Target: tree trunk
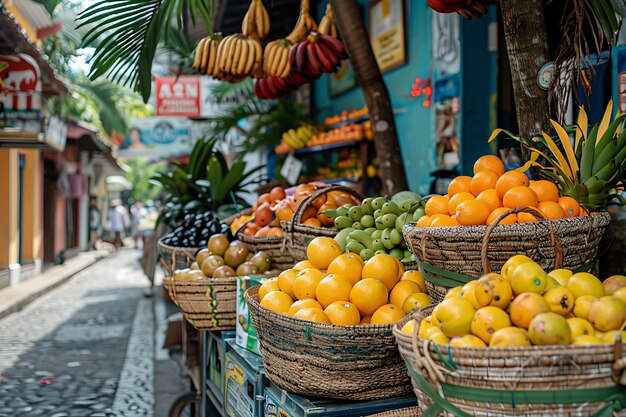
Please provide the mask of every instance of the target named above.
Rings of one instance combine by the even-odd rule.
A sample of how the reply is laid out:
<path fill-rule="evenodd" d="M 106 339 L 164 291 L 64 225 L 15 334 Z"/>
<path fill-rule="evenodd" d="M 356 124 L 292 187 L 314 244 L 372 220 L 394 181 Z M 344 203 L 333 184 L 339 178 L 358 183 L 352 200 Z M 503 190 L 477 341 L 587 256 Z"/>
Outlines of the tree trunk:
<path fill-rule="evenodd" d="M 390 98 L 371 47 L 369 40 L 369 35 L 365 27 L 359 6 L 355 0 L 330 0 L 343 41 L 353 67 L 356 79 L 364 94 L 373 128 L 375 147 L 380 166 L 381 176 L 384 192 L 389 195 L 407 189 L 407 185 Z"/>
<path fill-rule="evenodd" d="M 538 135 L 543 131 L 550 131 L 548 99 L 548 92 L 538 87 L 537 80 L 537 75 L 542 66 L 549 61 L 549 52 L 544 11 L 542 0 L 500 0 L 505 39 L 511 68 L 516 111 L 520 134 L 524 136 Z"/>

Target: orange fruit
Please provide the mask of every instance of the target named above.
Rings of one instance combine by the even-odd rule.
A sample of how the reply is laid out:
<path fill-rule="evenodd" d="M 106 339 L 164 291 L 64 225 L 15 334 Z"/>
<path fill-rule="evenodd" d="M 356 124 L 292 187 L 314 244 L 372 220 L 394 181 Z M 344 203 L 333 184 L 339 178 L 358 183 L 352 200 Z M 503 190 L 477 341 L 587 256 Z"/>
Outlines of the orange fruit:
<path fill-rule="evenodd" d="M 422 292 L 426 293 L 427 291 L 424 277 L 420 271 L 407 271 L 401 276 L 401 281 L 403 280 L 407 280 L 412 281 L 418 284 L 420 288 L 420 292 Z"/>
<path fill-rule="evenodd" d="M 386 287 L 389 292 L 395 285 L 400 279 L 398 275 L 398 266 L 394 257 L 387 254 L 378 254 L 371 258 L 364 264 L 361 276 L 363 279 L 368 278 L 373 278 L 382 282 Z"/>
<path fill-rule="evenodd" d="M 505 194 L 502 200 L 504 207 L 513 208 L 523 206 L 536 207 L 538 204 L 538 199 L 536 193 L 528 187 L 522 186 L 515 186 L 508 190 Z"/>
<path fill-rule="evenodd" d="M 380 324 L 392 324 L 405 317 L 405 314 L 401 307 L 391 304 L 387 304 L 380 307 L 372 314 L 371 319 L 371 325 Z"/>
<path fill-rule="evenodd" d="M 308 225 L 314 227 L 321 227 L 321 223 L 319 219 L 314 217 L 313 217 L 304 221 L 303 224 Z"/>
<path fill-rule="evenodd" d="M 504 173 L 504 165 L 502 161 L 497 156 L 491 155 L 484 155 L 479 158 L 475 163 L 473 169 L 474 174 L 480 171 L 485 170 L 489 170 L 494 172 L 499 176 Z"/>
<path fill-rule="evenodd" d="M 271 291 L 264 297 L 260 304 L 264 307 L 281 314 L 286 314 L 293 303 L 293 301 L 289 295 L 281 291 Z"/>
<path fill-rule="evenodd" d="M 320 304 L 317 300 L 311 299 L 301 299 L 303 300 L 298 300 L 293 303 L 290 307 L 287 313 L 288 315 L 293 316 L 301 309 L 308 309 L 315 308 L 319 310 L 324 310 Z"/>
<path fill-rule="evenodd" d="M 444 196 L 435 195 L 428 199 L 427 204 L 426 202 L 425 209 L 426 215 L 430 216 L 436 214 L 444 214 L 449 215 L 448 207 L 449 199 Z"/>
<path fill-rule="evenodd" d="M 371 316 L 364 316 L 361 320 L 359 324 L 364 325 L 371 324 Z"/>
<path fill-rule="evenodd" d="M 503 207 L 499 207 L 492 211 L 489 215 L 486 221 L 486 224 L 491 224 L 503 213 L 510 209 Z M 517 217 L 515 213 L 508 215 L 501 220 L 498 224 L 503 225 L 511 224 L 515 224 L 517 220 Z"/>
<path fill-rule="evenodd" d="M 430 227 L 430 224 L 432 220 L 430 216 L 424 215 L 416 222 L 416 227 Z"/>
<path fill-rule="evenodd" d="M 429 306 L 432 302 L 429 296 L 425 293 L 419 292 L 420 293 L 415 293 L 407 297 L 404 302 L 402 306 L 402 310 L 408 315 L 412 310 Z"/>
<path fill-rule="evenodd" d="M 472 178 L 468 176 L 458 176 L 451 180 L 448 186 L 448 195 L 451 197 L 461 192 L 470 192 L 471 189 L 470 186 Z"/>
<path fill-rule="evenodd" d="M 494 189 L 499 178 L 498 174 L 492 171 L 488 170 L 477 171 L 472 179 L 471 184 L 471 192 L 475 197 L 483 191 L 489 189 Z"/>
<path fill-rule="evenodd" d="M 270 292 L 275 291 L 279 291 L 280 289 L 278 285 L 278 281 L 277 278 L 271 278 L 273 279 L 269 279 L 263 283 L 259 289 L 258 294 L 259 303 L 261 301 L 262 301 L 265 296 Z"/>
<path fill-rule="evenodd" d="M 548 201 L 557 202 L 559 198 L 559 192 L 557 186 L 553 182 L 545 180 L 539 180 L 537 181 L 532 181 L 528 187 L 536 193 L 539 202 L 543 202 Z"/>
<path fill-rule="evenodd" d="M 307 268 L 298 273 L 293 283 L 293 291 L 296 298 L 300 300 L 308 298 L 315 298 L 317 285 L 324 278 L 324 274 L 319 270 L 311 268 Z"/>
<path fill-rule="evenodd" d="M 490 212 L 487 206 L 484 202 L 476 200 L 468 200 L 461 203 L 457 206 L 456 217 L 458 223 L 465 226 L 478 225 L 484 225 L 490 213 Z"/>
<path fill-rule="evenodd" d="M 537 222 L 537 220 L 535 216 L 529 213 L 524 212 L 521 212 L 517 213 L 517 219 L 518 223 L 533 222 Z"/>
<path fill-rule="evenodd" d="M 538 208 L 537 206 L 539 212 L 544 215 L 547 219 L 552 220 L 560 219 L 566 217 L 566 214 L 562 207 L 557 203 L 553 201 L 545 201 L 539 203 Z"/>
<path fill-rule="evenodd" d="M 558 203 L 563 209 L 567 218 L 577 217 L 581 214 L 581 210 L 580 206 L 576 200 L 571 197 L 567 196 L 563 196 L 558 199 Z"/>
<path fill-rule="evenodd" d="M 395 259 L 398 266 L 398 280 L 401 280 L 402 277 L 405 272 L 405 270 L 404 265 L 402 261 L 396 258 L 393 259 Z"/>
<path fill-rule="evenodd" d="M 445 215 L 441 215 L 441 217 L 438 217 L 431 222 L 430 227 L 441 227 L 458 226 L 460 225 L 456 219 L 455 217 Z"/>
<path fill-rule="evenodd" d="M 329 318 L 324 311 L 316 308 L 304 308 L 297 311 L 293 316 L 294 317 L 303 320 L 311 321 L 326 324 L 333 324 Z"/>
<path fill-rule="evenodd" d="M 387 303 L 388 297 L 388 291 L 385 285 L 381 281 L 371 278 L 365 278 L 354 285 L 350 294 L 350 302 L 356 306 L 362 316 L 372 315 L 379 307 Z"/>
<path fill-rule="evenodd" d="M 502 207 L 502 203 L 500 198 L 498 196 L 496 190 L 492 188 L 493 189 L 488 189 L 481 192 L 476 198 L 477 200 L 482 201 L 487 205 L 491 212 L 497 208 Z"/>
<path fill-rule="evenodd" d="M 467 200 L 471 200 L 475 199 L 474 195 L 468 192 L 463 191 L 456 194 L 450 198 L 448 205 L 448 210 L 450 214 L 452 214 L 456 213 L 456 207 L 462 202 Z"/>
<path fill-rule="evenodd" d="M 321 270 L 325 270 L 336 257 L 340 256 L 343 252 L 340 246 L 333 238 L 327 237 L 316 237 L 307 245 L 307 258 L 315 267 Z"/>
<path fill-rule="evenodd" d="M 420 293 L 421 289 L 419 285 L 413 281 L 406 280 L 402 281 L 399 281 L 393 288 L 390 293 L 389 298 L 390 303 L 402 308 L 404 301 L 411 295 L 415 293 Z"/>
<path fill-rule="evenodd" d="M 345 253 L 334 259 L 329 266 L 327 272 L 329 274 L 337 274 L 343 276 L 349 280 L 352 286 L 353 285 L 360 280 L 363 266 L 363 260 L 359 255 L 352 253 Z"/>
<path fill-rule="evenodd" d="M 292 298 L 296 298 L 293 289 L 293 284 L 299 271 L 292 269 L 287 269 L 279 274 L 277 281 L 279 289 L 284 292 L 288 294 Z"/>
<path fill-rule="evenodd" d="M 297 262 L 292 269 L 294 269 L 298 271 L 309 268 L 315 268 L 315 267 L 311 262 L 307 260 Z"/>
<path fill-rule="evenodd" d="M 517 186 L 529 186 L 529 181 L 528 177 L 524 174 L 520 172 L 516 171 L 507 171 L 497 180 L 495 189 L 499 198 L 502 199 L 507 191 Z"/>
<path fill-rule="evenodd" d="M 349 301 L 350 293 L 352 286 L 351 282 L 345 276 L 331 274 L 322 279 L 317 286 L 315 296 L 324 309 L 335 301 Z"/>
<path fill-rule="evenodd" d="M 329 318 L 333 325 L 338 325 L 351 326 L 360 324 L 361 319 L 359 311 L 355 305 L 351 303 L 342 301 L 338 301 L 329 305 L 324 311 L 324 312 Z"/>

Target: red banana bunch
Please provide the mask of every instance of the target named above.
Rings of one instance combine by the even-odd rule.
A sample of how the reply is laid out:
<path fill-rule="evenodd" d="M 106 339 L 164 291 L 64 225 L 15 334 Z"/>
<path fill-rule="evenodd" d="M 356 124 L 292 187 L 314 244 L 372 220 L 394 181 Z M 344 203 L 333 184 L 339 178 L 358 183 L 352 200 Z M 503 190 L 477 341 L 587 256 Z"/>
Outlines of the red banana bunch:
<path fill-rule="evenodd" d="M 427 0 L 428 5 L 434 10 L 440 13 L 458 13 L 463 17 L 469 19 L 482 16 L 482 14 L 487 13 L 487 7 L 492 3 L 498 2 L 494 0 Z"/>
<path fill-rule="evenodd" d="M 344 47 L 341 41 L 334 37 L 329 35 L 325 35 L 312 31 L 304 41 L 298 43 L 291 48 L 289 55 L 289 60 L 292 69 L 296 69 L 298 72 L 306 77 L 318 77 L 325 73 L 332 73 L 336 72 L 342 59 L 346 59 L 347 57 Z"/>

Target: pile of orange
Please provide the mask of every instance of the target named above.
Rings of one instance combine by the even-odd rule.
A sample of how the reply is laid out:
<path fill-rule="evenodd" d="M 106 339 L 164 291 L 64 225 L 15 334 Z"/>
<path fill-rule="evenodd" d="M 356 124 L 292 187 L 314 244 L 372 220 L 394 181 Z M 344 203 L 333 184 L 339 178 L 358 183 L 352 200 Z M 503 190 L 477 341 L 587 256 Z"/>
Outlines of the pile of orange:
<path fill-rule="evenodd" d="M 317 237 L 310 242 L 307 249 L 307 259 L 298 263 L 292 268 L 284 271 L 277 277 L 264 282 L 259 289 L 258 295 L 261 306 L 279 313 L 305 320 L 334 325 L 392 324 L 401 319 L 412 310 L 430 305 L 431 301 L 426 293 L 425 280 L 419 271 L 405 271 L 400 261 L 387 254 L 379 254 L 364 262 L 359 255 L 352 253 L 343 253 L 337 242 L 330 237 Z"/>
<path fill-rule="evenodd" d="M 487 155 L 479 158 L 473 167 L 474 177 L 464 176 L 455 177 L 448 186 L 448 194 L 444 196 L 437 195 L 430 198 L 425 205 L 426 215 L 419 219 L 417 226 L 423 227 L 464 226 L 483 225 L 490 224 L 509 209 L 524 206 L 535 209 L 549 220 L 575 217 L 586 213 L 573 198 L 560 195 L 556 185 L 552 182 L 545 180 L 531 181 L 524 173 L 517 171 L 505 171 L 502 161 L 497 156 Z M 536 217 L 528 213 L 521 212 L 516 214 L 510 214 L 500 220 L 500 224 L 510 224 L 537 221 Z"/>

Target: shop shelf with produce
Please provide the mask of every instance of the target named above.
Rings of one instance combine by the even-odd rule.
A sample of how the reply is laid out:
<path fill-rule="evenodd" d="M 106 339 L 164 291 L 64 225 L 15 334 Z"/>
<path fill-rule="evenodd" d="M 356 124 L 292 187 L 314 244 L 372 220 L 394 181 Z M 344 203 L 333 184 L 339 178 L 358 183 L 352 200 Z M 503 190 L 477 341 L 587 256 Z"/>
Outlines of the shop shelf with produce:
<path fill-rule="evenodd" d="M 359 142 L 355 141 L 344 141 L 340 142 L 332 143 L 329 144 L 310 147 L 306 147 L 299 149 L 293 151 L 295 156 L 299 156 L 308 154 L 312 153 L 321 152 L 343 148 L 349 147 L 353 147 L 360 144 L 363 144 L 364 141 Z M 290 152 L 277 152 L 277 156 L 278 155 L 288 154 Z"/>

